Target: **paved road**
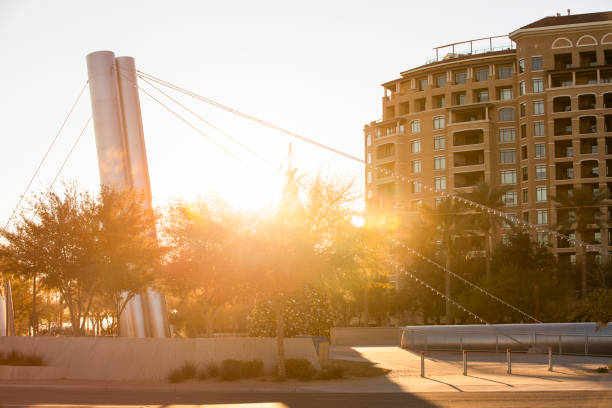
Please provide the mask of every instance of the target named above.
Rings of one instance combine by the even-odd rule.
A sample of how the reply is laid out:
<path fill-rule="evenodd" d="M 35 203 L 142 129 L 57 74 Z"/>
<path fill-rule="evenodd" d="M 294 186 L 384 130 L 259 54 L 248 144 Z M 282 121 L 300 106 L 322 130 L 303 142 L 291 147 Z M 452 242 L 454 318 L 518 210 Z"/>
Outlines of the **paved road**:
<path fill-rule="evenodd" d="M 308 393 L 269 393 L 263 392 L 221 393 L 201 392 L 190 390 L 174 391 L 128 390 L 109 390 L 97 388 L 75 387 L 70 388 L 64 387 L 11 386 L 3 385 L 0 389 L 0 406 L 6 408 L 35 406 L 56 407 L 97 405 L 97 407 L 106 406 L 187 405 L 241 407 L 247 408 L 256 407 L 292 408 L 311 407 L 319 408 L 336 407 L 402 407 L 406 408 L 419 407 L 434 407 L 473 408 L 477 407 L 496 408 L 543 407 L 566 408 L 586 407 L 605 408 L 612 406 L 612 391 L 560 392 L 505 392 L 427 393 L 381 393 L 375 394 L 314 392 Z"/>

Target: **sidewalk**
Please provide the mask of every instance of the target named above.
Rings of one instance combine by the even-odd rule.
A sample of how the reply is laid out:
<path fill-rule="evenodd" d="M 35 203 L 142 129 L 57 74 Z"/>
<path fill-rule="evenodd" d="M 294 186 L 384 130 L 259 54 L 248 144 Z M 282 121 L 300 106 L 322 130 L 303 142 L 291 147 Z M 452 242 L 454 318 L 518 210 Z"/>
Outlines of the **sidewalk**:
<path fill-rule="evenodd" d="M 67 389 L 88 388 L 111 390 L 150 390 L 174 392 L 180 391 L 233 392 L 333 392 L 337 393 L 452 392 L 521 391 L 608 391 L 612 389 L 612 373 L 594 373 L 595 368 L 612 363 L 612 358 L 572 356 L 553 356 L 553 372 L 547 371 L 547 355 L 537 354 L 513 354 L 512 376 L 506 374 L 505 353 L 468 353 L 468 376 L 462 376 L 462 357 L 460 353 L 444 352 L 427 352 L 426 357 L 426 378 L 420 378 L 420 355 L 397 347 L 347 347 L 333 346 L 330 351 L 330 358 L 372 362 L 391 370 L 388 375 L 374 378 L 303 382 L 290 380 L 284 382 L 253 380 L 226 382 L 212 380 L 176 384 L 162 383 L 113 382 L 58 380 L 54 381 L 0 381 L 0 387 L 43 387 Z"/>

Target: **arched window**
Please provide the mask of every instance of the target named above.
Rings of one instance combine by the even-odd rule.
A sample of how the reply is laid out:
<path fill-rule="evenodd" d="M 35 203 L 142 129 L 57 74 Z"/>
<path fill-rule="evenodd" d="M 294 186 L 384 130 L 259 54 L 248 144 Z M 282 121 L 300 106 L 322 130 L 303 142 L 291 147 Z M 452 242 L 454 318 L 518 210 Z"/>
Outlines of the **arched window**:
<path fill-rule="evenodd" d="M 515 116 L 515 113 L 513 108 L 507 107 L 509 108 L 506 108 L 500 109 L 499 114 L 499 120 L 502 121 L 510 121 L 514 120 Z"/>
<path fill-rule="evenodd" d="M 579 46 L 586 46 L 597 45 L 597 40 L 591 35 L 586 34 L 588 35 L 584 35 L 577 40 L 576 45 Z"/>
<path fill-rule="evenodd" d="M 568 48 L 573 46 L 572 42 L 568 39 L 564 37 L 559 37 L 561 38 L 558 38 L 553 42 L 552 47 L 553 49 L 558 48 Z"/>
<path fill-rule="evenodd" d="M 612 33 L 607 33 L 607 34 L 603 36 L 601 40 L 601 44 L 608 44 L 612 43 Z"/>

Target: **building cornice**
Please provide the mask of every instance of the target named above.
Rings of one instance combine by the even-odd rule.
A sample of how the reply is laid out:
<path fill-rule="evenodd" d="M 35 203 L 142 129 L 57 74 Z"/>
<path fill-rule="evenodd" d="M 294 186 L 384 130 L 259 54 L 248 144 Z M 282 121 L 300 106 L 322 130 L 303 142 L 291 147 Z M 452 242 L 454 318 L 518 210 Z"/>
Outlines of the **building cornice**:
<path fill-rule="evenodd" d="M 608 28 L 612 27 L 612 20 L 605 21 L 571 24 L 548 26 L 544 27 L 526 28 L 521 28 L 510 33 L 509 36 L 514 42 L 516 38 L 526 35 L 535 34 L 533 35 L 544 34 L 548 34 L 555 31 L 565 31 L 573 29 L 577 29 L 577 30 L 589 27 L 601 26 L 601 28 Z"/>

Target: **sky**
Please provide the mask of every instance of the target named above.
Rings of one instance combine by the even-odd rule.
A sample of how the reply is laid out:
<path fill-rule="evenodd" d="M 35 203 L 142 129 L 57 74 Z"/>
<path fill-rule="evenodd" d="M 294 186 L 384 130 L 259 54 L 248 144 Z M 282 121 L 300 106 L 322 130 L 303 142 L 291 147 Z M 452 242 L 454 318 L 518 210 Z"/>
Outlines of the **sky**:
<path fill-rule="evenodd" d="M 363 125 L 381 117 L 382 83 L 397 78 L 400 72 L 423 64 L 433 56 L 432 48 L 443 44 L 508 33 L 535 20 L 571 9 L 573 14 L 611 10 L 609 1 L 516 1 L 503 3 L 486 1 L 318 1 L 206 1 L 162 1 L 0 0 L 0 140 L 0 228 L 5 224 L 87 78 L 85 56 L 92 51 L 107 50 L 136 58 L 137 69 L 358 157 L 363 157 Z M 356 179 L 358 193 L 364 189 L 362 165 L 244 120 L 199 101 L 173 93 L 182 103 L 257 153 L 252 155 L 177 106 L 173 108 L 202 131 L 233 152 L 239 160 L 227 154 L 148 97 L 141 94 L 142 113 L 154 205 L 162 206 L 173 199 L 191 199 L 213 195 L 223 198 L 235 208 L 258 211 L 271 207 L 282 185 L 282 169 L 287 163 L 289 145 L 292 141 L 292 164 L 308 175 Z M 92 111 L 87 89 L 32 185 L 33 193 L 47 190 Z M 96 191 L 99 180 L 94 134 L 90 123 L 53 187 L 61 190 L 63 182 L 77 182 L 82 188 Z"/>

